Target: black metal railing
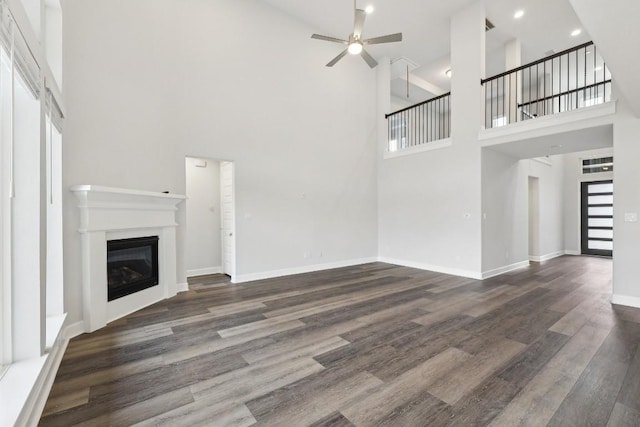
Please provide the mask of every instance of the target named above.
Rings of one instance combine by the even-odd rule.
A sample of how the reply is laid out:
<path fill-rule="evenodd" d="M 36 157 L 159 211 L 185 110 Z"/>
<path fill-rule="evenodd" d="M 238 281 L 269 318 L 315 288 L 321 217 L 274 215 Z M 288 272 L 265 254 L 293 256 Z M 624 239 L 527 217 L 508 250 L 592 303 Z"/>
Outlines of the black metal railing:
<path fill-rule="evenodd" d="M 604 103 L 609 101 L 611 96 L 611 75 L 602 58 L 598 53 L 592 41 L 583 44 L 480 81 L 485 89 L 485 128 L 492 128 L 544 116 Z"/>
<path fill-rule="evenodd" d="M 392 152 L 413 147 L 449 137 L 451 132 L 450 119 L 450 92 L 386 115 L 388 127 L 388 151 Z"/>

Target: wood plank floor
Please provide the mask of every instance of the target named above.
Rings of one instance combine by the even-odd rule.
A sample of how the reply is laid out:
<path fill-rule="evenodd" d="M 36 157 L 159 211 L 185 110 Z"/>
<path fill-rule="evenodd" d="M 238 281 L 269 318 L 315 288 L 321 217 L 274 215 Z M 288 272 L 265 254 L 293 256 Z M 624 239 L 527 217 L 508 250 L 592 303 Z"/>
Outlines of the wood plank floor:
<path fill-rule="evenodd" d="M 586 257 L 563 257 L 482 281 L 378 263 L 232 286 L 223 275 L 200 277 L 190 282 L 190 291 L 127 316 L 98 331 L 70 340 L 39 425 L 242 426 L 257 425 L 280 426 L 448 426 L 487 425 L 640 426 L 640 310 L 610 305 L 607 300 L 611 287 L 612 265 L 609 259 Z"/>

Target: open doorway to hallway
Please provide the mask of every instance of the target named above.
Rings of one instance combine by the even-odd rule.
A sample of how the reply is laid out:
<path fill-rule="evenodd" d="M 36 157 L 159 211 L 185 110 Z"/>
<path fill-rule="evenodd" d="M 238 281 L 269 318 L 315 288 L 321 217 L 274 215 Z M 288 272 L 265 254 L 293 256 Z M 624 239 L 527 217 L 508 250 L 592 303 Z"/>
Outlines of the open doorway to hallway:
<path fill-rule="evenodd" d="M 186 186 L 186 252 L 185 261 L 188 277 L 216 274 L 225 274 L 230 276 L 233 282 L 235 274 L 235 229 L 234 166 L 233 162 L 197 157 L 185 157 Z"/>

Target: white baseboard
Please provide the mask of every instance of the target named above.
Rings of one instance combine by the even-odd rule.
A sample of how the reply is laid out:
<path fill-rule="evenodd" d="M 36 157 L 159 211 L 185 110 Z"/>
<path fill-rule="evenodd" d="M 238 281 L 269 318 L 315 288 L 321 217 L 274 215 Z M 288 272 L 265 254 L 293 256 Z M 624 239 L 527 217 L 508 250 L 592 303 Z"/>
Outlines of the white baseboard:
<path fill-rule="evenodd" d="M 215 274 L 221 274 L 222 272 L 222 268 L 221 266 L 217 266 L 215 267 L 203 268 L 199 269 L 195 269 L 187 270 L 186 274 L 188 278 L 189 277 L 208 275 Z"/>
<path fill-rule="evenodd" d="M 182 292 L 186 292 L 189 291 L 189 287 L 188 283 L 178 283 L 176 288 L 178 293 Z"/>
<path fill-rule="evenodd" d="M 529 266 L 529 260 L 509 265 L 486 271 L 482 273 L 482 278 L 487 279 L 493 277 L 512 271 Z"/>
<path fill-rule="evenodd" d="M 379 257 L 378 261 L 387 263 L 397 265 L 430 271 L 446 274 L 470 278 L 480 280 L 482 279 L 482 274 L 478 272 L 474 272 L 469 270 L 459 269 L 423 263 L 419 262 L 402 260 L 384 257 Z"/>
<path fill-rule="evenodd" d="M 74 338 L 86 332 L 85 328 L 84 321 L 80 321 L 67 325 L 64 329 L 63 334 L 65 339 L 69 340 Z"/>
<path fill-rule="evenodd" d="M 566 255 L 576 256 L 580 256 L 581 254 L 581 252 L 580 251 L 572 250 L 565 250 L 564 253 Z"/>
<path fill-rule="evenodd" d="M 337 262 L 304 266 L 278 270 L 273 270 L 264 272 L 236 275 L 232 278 L 232 283 L 242 283 L 252 281 L 261 280 L 292 275 L 307 273 L 325 270 L 354 266 L 378 261 L 377 257 L 371 257 Z"/>
<path fill-rule="evenodd" d="M 563 251 L 559 251 L 540 256 L 529 256 L 529 261 L 540 262 L 546 261 L 565 255 L 566 251 L 562 250 Z"/>
<path fill-rule="evenodd" d="M 640 308 L 640 297 L 636 297 L 628 296 L 613 294 L 611 299 L 611 303 L 613 304 L 627 306 L 631 307 Z"/>

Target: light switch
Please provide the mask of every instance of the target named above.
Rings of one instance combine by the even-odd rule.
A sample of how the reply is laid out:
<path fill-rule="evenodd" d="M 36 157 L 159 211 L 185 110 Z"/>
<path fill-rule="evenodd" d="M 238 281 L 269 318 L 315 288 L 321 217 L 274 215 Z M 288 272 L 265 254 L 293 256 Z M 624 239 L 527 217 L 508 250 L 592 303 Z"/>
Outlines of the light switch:
<path fill-rule="evenodd" d="M 638 220 L 638 214 L 634 212 L 632 213 L 625 213 L 624 216 L 624 221 L 627 222 L 637 222 Z"/>

